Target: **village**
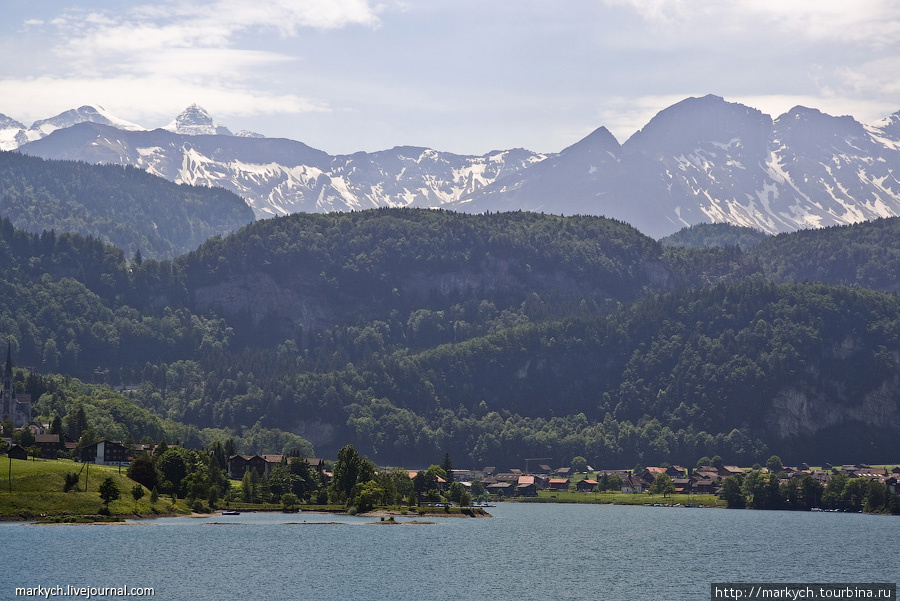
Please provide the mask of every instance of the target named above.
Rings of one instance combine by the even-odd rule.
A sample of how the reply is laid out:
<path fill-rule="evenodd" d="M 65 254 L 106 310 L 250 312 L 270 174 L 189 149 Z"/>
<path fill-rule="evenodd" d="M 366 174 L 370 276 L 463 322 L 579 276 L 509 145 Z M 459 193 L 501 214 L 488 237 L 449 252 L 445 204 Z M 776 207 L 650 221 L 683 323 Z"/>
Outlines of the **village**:
<path fill-rule="evenodd" d="M 501 470 L 491 465 L 480 469 L 455 469 L 436 477 L 438 492 L 444 494 L 451 482 L 457 482 L 470 492 L 473 499 L 483 500 L 524 499 L 557 493 L 582 493 L 617 492 L 624 495 L 659 494 L 677 499 L 695 495 L 722 496 L 724 480 L 732 476 L 742 477 L 755 471 L 767 477 L 771 472 L 776 475 L 780 486 L 796 484 L 807 476 L 824 488 L 837 476 L 847 479 L 861 479 L 882 484 L 892 496 L 900 492 L 900 467 L 874 467 L 866 464 L 824 465 L 814 468 L 804 463 L 797 466 L 756 466 L 748 468 L 724 464 L 718 457 L 709 464 L 700 464 L 693 468 L 674 465 L 651 466 L 628 469 L 596 469 L 588 465 L 580 465 L 579 471 L 569 466 L 553 468 L 547 463 L 531 464 L 532 460 L 526 460 L 524 467 Z M 33 422 L 18 430 L 28 430 L 22 445 L 14 441 L 23 439 L 22 435 L 2 439 L 7 455 L 13 459 L 41 458 L 45 459 L 70 458 L 78 462 L 125 467 L 143 453 L 153 454 L 156 445 L 146 443 L 138 444 L 102 439 L 86 444 L 79 444 L 58 433 L 50 433 L 51 425 Z M 234 454 L 227 457 L 227 475 L 230 480 L 239 481 L 252 471 L 261 478 L 268 478 L 274 468 L 287 462 L 291 458 L 281 454 Z M 331 462 L 320 458 L 305 458 L 306 462 L 314 472 L 327 480 L 331 475 Z M 407 470 L 411 480 L 420 470 Z M 380 467 L 379 471 L 389 471 L 394 468 Z"/>

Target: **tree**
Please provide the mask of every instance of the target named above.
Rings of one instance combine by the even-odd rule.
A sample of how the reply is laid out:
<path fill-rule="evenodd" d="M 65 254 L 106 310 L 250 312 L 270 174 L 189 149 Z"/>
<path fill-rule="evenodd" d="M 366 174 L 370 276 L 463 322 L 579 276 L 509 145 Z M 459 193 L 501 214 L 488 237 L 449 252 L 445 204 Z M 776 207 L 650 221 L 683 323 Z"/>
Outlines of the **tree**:
<path fill-rule="evenodd" d="M 154 450 L 153 455 L 155 458 L 160 457 L 164 454 L 169 450 L 168 446 L 165 440 L 163 438 L 159 443 Z"/>
<path fill-rule="evenodd" d="M 722 489 L 722 497 L 726 500 L 728 508 L 744 508 L 747 504 L 741 489 L 741 482 L 737 476 L 731 475 L 726 478 L 723 482 Z"/>
<path fill-rule="evenodd" d="M 454 502 L 459 503 L 461 496 L 464 491 L 464 487 L 460 483 L 456 482 L 452 482 L 448 489 L 448 496 L 450 501 Z"/>
<path fill-rule="evenodd" d="M 188 472 L 187 466 L 181 452 L 177 449 L 169 449 L 160 456 L 157 465 L 160 473 L 163 480 L 170 483 L 171 489 L 165 491 L 179 495 L 182 480 L 187 476 Z"/>
<path fill-rule="evenodd" d="M 804 474 L 800 482 L 801 507 L 805 509 L 811 509 L 819 506 L 822 496 L 824 488 L 821 482 L 818 481 L 809 474 Z"/>
<path fill-rule="evenodd" d="M 242 478 L 241 487 L 241 498 L 243 502 L 253 502 L 254 493 L 253 488 L 253 484 L 251 480 L 251 474 L 249 471 L 245 471 Z"/>
<path fill-rule="evenodd" d="M 104 503 L 107 510 L 110 502 L 116 500 L 120 497 L 120 491 L 114 479 L 110 476 L 103 481 L 99 488 L 99 494 Z"/>
<path fill-rule="evenodd" d="M 34 435 L 30 427 L 26 426 L 16 431 L 13 435 L 13 440 L 15 443 L 27 448 L 35 444 L 35 439 Z"/>
<path fill-rule="evenodd" d="M 777 474 L 783 471 L 784 467 L 782 461 L 779 456 L 775 455 L 771 455 L 766 462 L 766 466 L 770 473 Z"/>
<path fill-rule="evenodd" d="M 485 497 L 486 493 L 486 488 L 481 480 L 476 479 L 472 481 L 471 485 L 470 490 L 471 497 L 477 499 L 481 499 Z"/>
<path fill-rule="evenodd" d="M 151 490 L 150 499 L 151 505 L 155 505 L 158 500 L 159 496 L 156 486 Z"/>
<path fill-rule="evenodd" d="M 571 468 L 574 472 L 578 473 L 585 472 L 587 468 L 587 460 L 582 456 L 575 456 L 571 462 Z"/>
<path fill-rule="evenodd" d="M 449 483 L 454 481 L 453 472 L 453 465 L 449 453 L 445 453 L 444 458 L 440 466 L 443 470 L 445 475 L 444 476 L 445 480 Z"/>
<path fill-rule="evenodd" d="M 350 503 L 353 499 L 356 485 L 374 479 L 374 467 L 369 460 L 359 455 L 354 446 L 350 444 L 343 447 L 338 454 L 338 458 L 334 465 L 332 482 L 329 491 L 329 495 L 334 503 Z"/>
<path fill-rule="evenodd" d="M 460 507 L 466 507 L 470 506 L 472 501 L 469 492 L 464 490 L 460 495 L 459 504 Z"/>
<path fill-rule="evenodd" d="M 374 479 L 362 484 L 358 494 L 355 498 L 357 510 L 360 512 L 370 511 L 383 496 L 383 490 Z"/>
<path fill-rule="evenodd" d="M 675 492 L 675 488 L 674 483 L 671 477 L 664 473 L 660 473 L 651 484 L 650 489 L 651 494 L 662 494 L 666 498 Z"/>
<path fill-rule="evenodd" d="M 281 497 L 281 501 L 283 509 L 289 511 L 293 510 L 294 508 L 299 502 L 298 496 L 291 492 L 287 492 L 289 493 L 284 493 Z"/>
<path fill-rule="evenodd" d="M 144 487 L 140 484 L 136 483 L 131 490 L 131 494 L 134 500 L 135 513 L 137 513 L 137 504 L 140 499 L 144 497 L 145 491 Z"/>
<path fill-rule="evenodd" d="M 144 453 L 134 459 L 128 469 L 127 474 L 128 478 L 145 486 L 147 489 L 152 490 L 159 485 L 159 476 L 151 458 Z"/>
<path fill-rule="evenodd" d="M 65 420 L 66 424 L 66 434 L 72 439 L 77 440 L 82 434 L 89 427 L 85 411 L 83 406 L 80 404 L 74 412 L 67 415 Z"/>
<path fill-rule="evenodd" d="M 865 511 L 869 513 L 885 511 L 889 509 L 888 487 L 883 483 L 876 481 L 869 481 L 863 505 Z"/>
<path fill-rule="evenodd" d="M 65 473 L 65 479 L 63 492 L 69 493 L 73 488 L 77 491 L 77 486 L 79 479 L 79 474 L 75 472 Z"/>

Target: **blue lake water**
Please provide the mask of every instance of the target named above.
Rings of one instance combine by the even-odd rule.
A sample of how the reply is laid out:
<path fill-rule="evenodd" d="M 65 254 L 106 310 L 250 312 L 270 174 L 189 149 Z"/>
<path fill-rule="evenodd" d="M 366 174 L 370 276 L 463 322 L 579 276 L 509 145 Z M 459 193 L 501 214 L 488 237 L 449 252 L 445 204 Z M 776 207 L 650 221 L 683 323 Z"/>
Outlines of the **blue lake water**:
<path fill-rule="evenodd" d="M 47 526 L 13 523 L 0 525 L 4 555 L 0 572 L 0 599 L 13 599 L 16 586 L 152 586 L 161 600 L 313 600 L 317 601 L 442 600 L 708 600 L 711 582 L 900 582 L 900 518 L 854 514 L 779 512 L 598 505 L 531 505 L 508 503 L 490 509 L 493 519 L 423 518 L 436 524 L 396 526 L 368 525 L 372 518 L 309 514 L 243 514 L 235 517 L 167 518 L 122 525 Z"/>

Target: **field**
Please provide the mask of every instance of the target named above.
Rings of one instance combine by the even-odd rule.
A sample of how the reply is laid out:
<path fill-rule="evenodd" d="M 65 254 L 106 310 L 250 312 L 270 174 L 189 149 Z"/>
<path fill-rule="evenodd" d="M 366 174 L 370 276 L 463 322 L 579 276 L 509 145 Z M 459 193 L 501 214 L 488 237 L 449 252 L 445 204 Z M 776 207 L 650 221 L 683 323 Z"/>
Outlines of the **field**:
<path fill-rule="evenodd" d="M 109 511 L 115 515 L 135 515 L 135 503 L 130 492 L 135 483 L 125 476 L 125 469 L 120 475 L 118 467 L 76 463 L 66 460 L 20 460 L 1 457 L 0 462 L 0 519 L 29 519 L 46 515 L 95 515 L 103 506 L 98 490 L 101 483 L 108 477 L 112 477 L 120 491 L 120 499 L 110 502 Z M 183 513 L 187 511 L 182 501 L 176 508 L 172 506 L 169 498 L 161 496 L 155 505 L 150 504 L 150 491 L 144 489 L 144 496 L 137 504 L 137 514 L 150 515 L 165 513 Z M 79 473 L 78 491 L 63 492 L 66 473 Z"/>

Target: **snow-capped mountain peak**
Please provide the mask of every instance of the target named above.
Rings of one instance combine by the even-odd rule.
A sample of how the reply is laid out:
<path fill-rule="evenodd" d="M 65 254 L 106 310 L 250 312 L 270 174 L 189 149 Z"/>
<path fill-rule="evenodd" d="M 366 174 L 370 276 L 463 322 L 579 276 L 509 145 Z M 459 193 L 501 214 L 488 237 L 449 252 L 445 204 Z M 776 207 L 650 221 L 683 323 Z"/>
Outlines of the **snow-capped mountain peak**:
<path fill-rule="evenodd" d="M 233 135 L 231 131 L 227 128 L 216 123 L 208 112 L 197 104 L 193 104 L 188 107 L 170 123 L 161 129 L 184 135 Z"/>
<path fill-rule="evenodd" d="M 80 123 L 89 122 L 110 126 L 129 131 L 146 131 L 143 127 L 120 118 L 114 115 L 99 105 L 85 105 L 75 109 L 71 109 L 50 118 L 36 121 L 27 129 L 19 122 L 4 116 L 0 116 L 0 150 L 11 150 L 29 142 L 40 139 L 59 129 L 64 129 Z"/>
<path fill-rule="evenodd" d="M 71 109 L 48 119 L 36 121 L 31 127 L 30 131 L 39 131 L 46 135 L 57 129 L 65 128 L 83 122 L 90 122 L 97 123 L 131 131 L 141 131 L 145 128 L 112 115 L 102 107 L 98 105 L 85 105 L 75 109 Z"/>
<path fill-rule="evenodd" d="M 7 129 L 24 129 L 25 127 L 23 124 L 14 119 L 7 116 L 3 114 L 0 114 L 0 130 Z"/>

